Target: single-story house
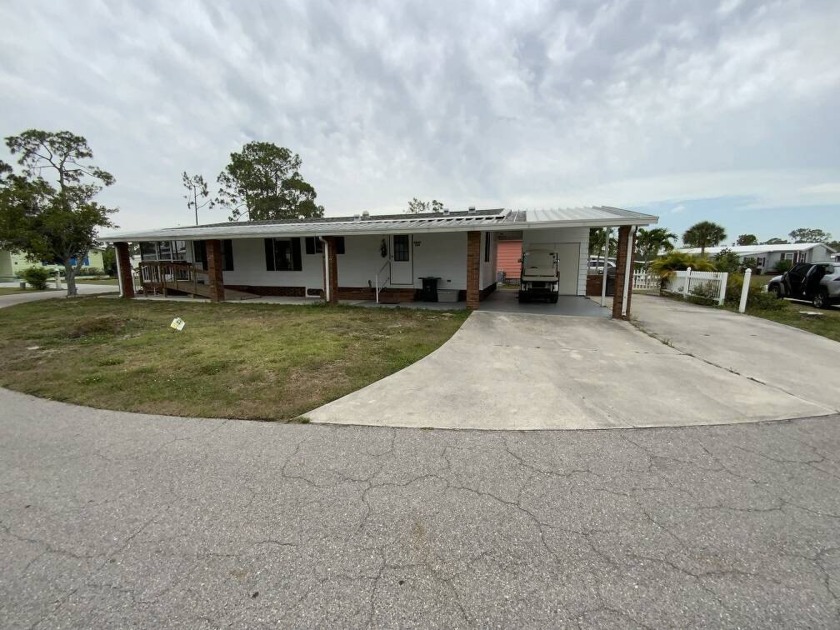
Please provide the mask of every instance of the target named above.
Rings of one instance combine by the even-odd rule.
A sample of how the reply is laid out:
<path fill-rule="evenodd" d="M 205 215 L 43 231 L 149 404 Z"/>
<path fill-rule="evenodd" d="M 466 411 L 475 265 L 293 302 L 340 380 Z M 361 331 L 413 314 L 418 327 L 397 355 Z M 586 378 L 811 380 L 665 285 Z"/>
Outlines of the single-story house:
<path fill-rule="evenodd" d="M 237 222 L 109 234 L 100 238 L 115 243 L 122 296 L 134 297 L 128 243 L 138 243 L 142 254 L 138 282 L 143 291 L 204 296 L 219 301 L 257 296 L 291 296 L 321 298 L 332 304 L 342 299 L 408 302 L 428 296 L 433 284 L 446 299 L 465 301 L 468 309 L 478 309 L 481 301 L 496 288 L 498 233 L 514 231 L 522 232 L 522 248 L 542 246 L 555 252 L 560 278 L 560 294 L 586 296 L 589 228 L 618 227 L 620 247 L 617 264 L 621 272 L 613 313 L 615 317 L 628 317 L 630 304 L 632 256 L 636 228 L 658 222 L 658 217 L 608 206 L 543 210 L 475 210 L 378 216 L 365 213 L 351 217 L 269 221 Z"/>
<path fill-rule="evenodd" d="M 44 267 L 51 271 L 62 271 L 64 266 L 43 262 L 32 262 L 27 259 L 25 254 L 12 252 L 7 250 L 0 250 L 0 281 L 5 282 L 10 282 L 18 279 L 17 274 L 25 269 L 32 267 Z M 82 275 L 91 271 L 98 273 L 102 273 L 104 264 L 103 261 L 103 250 L 99 249 L 92 249 L 88 253 L 83 262 Z"/>
<path fill-rule="evenodd" d="M 835 252 L 824 243 L 796 243 L 794 244 L 773 244 L 721 247 L 707 247 L 704 252 L 707 256 L 712 257 L 726 249 L 736 254 L 742 263 L 749 259 L 755 259 L 755 268 L 758 273 L 772 272 L 781 260 L 788 260 L 792 263 L 829 261 Z M 700 248 L 684 248 L 677 250 L 696 255 L 701 253 Z"/>

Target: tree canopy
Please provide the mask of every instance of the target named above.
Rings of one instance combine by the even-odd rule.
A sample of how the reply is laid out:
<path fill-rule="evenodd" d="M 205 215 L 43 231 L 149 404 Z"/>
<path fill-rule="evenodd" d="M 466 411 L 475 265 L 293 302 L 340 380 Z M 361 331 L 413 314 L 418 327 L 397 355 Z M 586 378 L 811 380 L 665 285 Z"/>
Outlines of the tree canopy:
<path fill-rule="evenodd" d="M 706 247 L 714 247 L 726 239 L 726 233 L 724 228 L 718 224 L 707 221 L 702 221 L 690 227 L 684 234 L 682 239 L 685 244 L 690 247 L 697 247 L 701 250 L 700 254 L 704 256 Z"/>
<path fill-rule="evenodd" d="M 432 212 L 439 213 L 443 211 L 443 203 L 437 200 L 433 200 L 430 202 L 424 202 L 415 197 L 410 201 L 408 203 L 407 213 L 415 214 Z"/>
<path fill-rule="evenodd" d="M 831 234 L 820 229 L 804 228 L 798 228 L 790 232 L 788 236 L 792 241 L 794 243 L 825 243 L 831 241 Z"/>
<path fill-rule="evenodd" d="M 757 245 L 758 241 L 757 237 L 753 234 L 742 234 L 738 236 L 736 243 L 739 246 L 744 246 Z"/>
<path fill-rule="evenodd" d="M 762 243 L 763 244 L 787 244 L 790 242 L 786 240 L 776 237 L 774 237 Z"/>
<path fill-rule="evenodd" d="M 644 265 L 647 269 L 650 259 L 657 257 L 662 252 L 671 252 L 674 248 L 673 241 L 677 239 L 677 235 L 666 228 L 651 228 L 650 230 L 641 227 L 637 232 L 636 243 L 636 247 L 640 257 L 644 260 Z"/>
<path fill-rule="evenodd" d="M 236 221 L 244 215 L 251 221 L 323 217 L 324 208 L 315 203 L 317 194 L 313 186 L 304 180 L 300 172 L 302 162 L 299 156 L 288 149 L 271 143 L 254 141 L 245 145 L 241 152 L 230 153 L 230 162 L 218 177 L 219 193 L 216 202 L 230 210 L 230 221 Z"/>
<path fill-rule="evenodd" d="M 75 276 L 83 265 L 88 252 L 97 245 L 97 230 L 101 227 L 115 227 L 108 216 L 116 211 L 94 201 L 94 197 L 105 187 L 114 183 L 114 176 L 88 161 L 94 156 L 85 138 L 66 131 L 52 132 L 28 129 L 19 135 L 5 138 L 6 144 L 13 155 L 19 155 L 20 174 L 10 166 L 0 162 L 0 247 L 26 254 L 30 261 L 46 261 L 64 266 L 68 297 L 76 294 Z"/>

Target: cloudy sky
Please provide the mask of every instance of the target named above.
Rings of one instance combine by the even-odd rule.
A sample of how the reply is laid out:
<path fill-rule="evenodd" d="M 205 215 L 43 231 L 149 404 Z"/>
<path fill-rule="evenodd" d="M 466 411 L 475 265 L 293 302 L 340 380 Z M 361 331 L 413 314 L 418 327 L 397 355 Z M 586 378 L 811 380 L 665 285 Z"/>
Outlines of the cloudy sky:
<path fill-rule="evenodd" d="M 840 4 L 837 0 L 766 1 L 732 0 L 524 1 L 321 2 L 136 0 L 99 1 L 1 0 L 0 5 L 0 135 L 7 136 L 29 128 L 68 129 L 87 138 L 99 163 L 118 178 L 102 199 L 121 208 L 116 221 L 129 230 L 192 223 L 193 218 L 182 197 L 181 172 L 200 173 L 213 182 L 232 152 L 251 140 L 271 141 L 301 154 L 304 178 L 314 185 L 328 216 L 402 211 L 410 198 L 439 199 L 454 210 L 469 206 L 523 208 L 590 204 L 619 206 L 658 214 L 661 224 L 679 233 L 698 220 L 720 221 L 732 237 L 750 231 L 765 240 L 799 227 L 823 228 L 840 238 Z M 203 221 L 225 220 L 221 210 L 205 213 Z"/>

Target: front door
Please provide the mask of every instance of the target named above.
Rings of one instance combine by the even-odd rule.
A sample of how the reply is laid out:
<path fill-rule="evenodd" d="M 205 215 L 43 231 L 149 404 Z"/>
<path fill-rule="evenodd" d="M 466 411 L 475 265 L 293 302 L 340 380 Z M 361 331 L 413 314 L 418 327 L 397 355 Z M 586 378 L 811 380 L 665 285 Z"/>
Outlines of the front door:
<path fill-rule="evenodd" d="M 412 252 L 412 241 L 410 235 L 391 235 L 390 240 L 391 280 L 391 285 L 414 286 Z"/>

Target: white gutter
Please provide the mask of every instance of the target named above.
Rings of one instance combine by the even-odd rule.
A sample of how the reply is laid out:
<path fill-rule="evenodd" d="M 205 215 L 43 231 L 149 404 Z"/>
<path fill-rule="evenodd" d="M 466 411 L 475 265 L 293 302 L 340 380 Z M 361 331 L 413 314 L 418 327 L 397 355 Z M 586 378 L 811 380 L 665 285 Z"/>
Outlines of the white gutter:
<path fill-rule="evenodd" d="M 621 315 L 626 318 L 627 315 L 627 310 L 630 288 L 632 264 L 633 254 L 632 247 L 636 229 L 628 232 L 625 266 L 625 276 L 623 290 Z"/>
<path fill-rule="evenodd" d="M 324 279 L 325 278 L 324 294 L 326 303 L 329 303 L 330 299 L 330 281 L 329 258 L 329 244 L 324 237 L 319 236 L 318 239 L 323 244 L 323 248 L 325 271 Z"/>

